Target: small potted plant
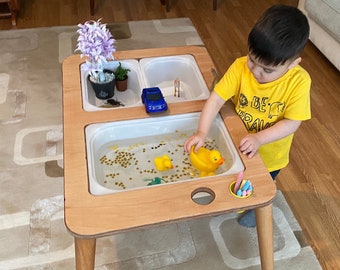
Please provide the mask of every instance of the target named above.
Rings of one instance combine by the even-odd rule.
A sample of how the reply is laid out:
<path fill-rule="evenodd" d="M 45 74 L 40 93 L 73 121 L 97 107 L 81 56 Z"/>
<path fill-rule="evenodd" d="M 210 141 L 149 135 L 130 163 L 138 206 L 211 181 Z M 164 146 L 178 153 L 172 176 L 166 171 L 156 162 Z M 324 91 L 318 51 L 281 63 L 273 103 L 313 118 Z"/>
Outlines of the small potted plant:
<path fill-rule="evenodd" d="M 101 23 L 101 19 L 95 21 L 93 20 L 87 21 L 83 24 L 78 24 L 79 29 L 76 31 L 79 35 L 77 42 L 77 46 L 75 51 L 81 51 L 81 58 L 85 57 L 86 61 L 84 66 L 85 70 L 89 72 L 88 78 L 96 94 L 96 98 L 105 99 L 111 98 L 114 94 L 115 77 L 113 71 L 105 70 L 104 65 L 109 60 L 114 60 L 113 54 L 116 50 L 114 46 L 115 41 L 110 32 L 106 27 L 106 24 Z"/>
<path fill-rule="evenodd" d="M 120 61 L 119 64 L 115 71 L 114 70 L 115 80 L 116 80 L 115 83 L 118 91 L 125 91 L 127 88 L 128 72 L 130 72 L 130 69 L 122 67 L 122 66 Z"/>

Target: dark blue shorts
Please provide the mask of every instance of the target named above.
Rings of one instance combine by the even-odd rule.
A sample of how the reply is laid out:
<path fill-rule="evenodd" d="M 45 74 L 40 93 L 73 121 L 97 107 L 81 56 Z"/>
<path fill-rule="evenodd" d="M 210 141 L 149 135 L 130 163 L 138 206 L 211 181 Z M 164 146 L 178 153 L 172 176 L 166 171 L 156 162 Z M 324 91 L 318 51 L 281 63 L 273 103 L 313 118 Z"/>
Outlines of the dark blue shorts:
<path fill-rule="evenodd" d="M 270 172 L 270 174 L 273 180 L 275 180 L 276 176 L 279 174 L 280 170 L 278 170 Z"/>

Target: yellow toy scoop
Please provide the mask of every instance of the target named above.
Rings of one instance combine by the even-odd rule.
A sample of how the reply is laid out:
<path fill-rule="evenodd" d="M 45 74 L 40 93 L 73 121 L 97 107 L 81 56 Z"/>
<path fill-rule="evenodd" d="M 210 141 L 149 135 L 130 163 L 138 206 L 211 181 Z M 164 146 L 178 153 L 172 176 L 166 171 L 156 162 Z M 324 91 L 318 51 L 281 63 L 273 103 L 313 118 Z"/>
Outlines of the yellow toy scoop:
<path fill-rule="evenodd" d="M 214 149 L 212 150 L 208 150 L 207 148 L 201 147 L 195 154 L 194 150 L 194 146 L 192 146 L 190 154 L 190 160 L 192 164 L 196 169 L 200 171 L 200 177 L 206 176 L 213 175 L 215 174 L 215 170 L 221 165 L 223 164 L 224 160 L 225 159 L 221 156 L 220 152 Z"/>

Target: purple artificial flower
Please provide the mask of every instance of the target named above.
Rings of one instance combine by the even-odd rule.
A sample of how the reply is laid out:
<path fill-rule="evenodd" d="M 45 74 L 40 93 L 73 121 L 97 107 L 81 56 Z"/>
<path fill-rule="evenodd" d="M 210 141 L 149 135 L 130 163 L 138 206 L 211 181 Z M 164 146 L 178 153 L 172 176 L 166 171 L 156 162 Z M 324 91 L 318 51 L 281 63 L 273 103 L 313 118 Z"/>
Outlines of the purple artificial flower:
<path fill-rule="evenodd" d="M 81 57 L 87 57 L 86 64 L 86 69 L 89 70 L 90 75 L 94 78 L 98 78 L 99 74 L 103 72 L 103 64 L 107 62 L 107 60 L 115 60 L 112 53 L 116 51 L 114 44 L 116 40 L 113 38 L 110 32 L 106 27 L 106 24 L 102 24 L 100 19 L 96 21 L 93 20 L 87 21 L 83 24 L 78 24 L 79 29 L 77 31 L 78 35 L 79 34 L 77 46 L 75 51 L 81 51 Z"/>

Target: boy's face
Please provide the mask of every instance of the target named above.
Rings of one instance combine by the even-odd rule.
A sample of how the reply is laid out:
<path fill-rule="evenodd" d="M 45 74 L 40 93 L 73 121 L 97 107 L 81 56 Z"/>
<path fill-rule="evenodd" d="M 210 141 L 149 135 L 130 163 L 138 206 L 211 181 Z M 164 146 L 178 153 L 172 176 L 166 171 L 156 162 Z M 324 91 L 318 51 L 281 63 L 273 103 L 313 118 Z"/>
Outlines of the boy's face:
<path fill-rule="evenodd" d="M 271 82 L 276 80 L 283 76 L 287 71 L 295 66 L 300 63 L 301 59 L 300 57 L 292 61 L 287 61 L 286 63 L 275 66 L 267 65 L 263 64 L 250 53 L 247 56 L 247 65 L 249 69 L 258 83 L 262 84 Z"/>

